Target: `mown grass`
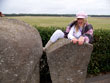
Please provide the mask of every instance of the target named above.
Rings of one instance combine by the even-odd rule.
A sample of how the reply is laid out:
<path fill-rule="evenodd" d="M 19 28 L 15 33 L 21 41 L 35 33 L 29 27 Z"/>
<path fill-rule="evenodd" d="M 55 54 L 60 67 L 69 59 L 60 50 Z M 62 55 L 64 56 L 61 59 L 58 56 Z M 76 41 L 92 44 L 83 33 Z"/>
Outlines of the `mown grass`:
<path fill-rule="evenodd" d="M 52 27 L 50 26 L 58 27 L 62 27 L 60 28 L 65 27 L 74 20 L 75 20 L 75 17 L 56 17 L 42 16 L 17 16 L 15 17 L 6 17 L 9 18 L 18 19 L 26 22 L 32 25 L 33 26 L 38 25 L 36 26 L 47 27 Z M 110 29 L 110 17 L 89 17 L 88 20 L 89 23 L 93 25 L 94 29 Z"/>

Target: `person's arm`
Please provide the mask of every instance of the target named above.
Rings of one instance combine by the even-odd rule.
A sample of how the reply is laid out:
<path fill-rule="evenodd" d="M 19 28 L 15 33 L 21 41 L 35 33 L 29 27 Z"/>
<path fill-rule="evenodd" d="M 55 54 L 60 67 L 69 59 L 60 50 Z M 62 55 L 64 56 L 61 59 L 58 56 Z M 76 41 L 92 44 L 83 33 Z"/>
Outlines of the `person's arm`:
<path fill-rule="evenodd" d="M 86 43 L 92 43 L 93 39 L 93 29 L 92 25 L 89 24 L 88 26 L 88 30 L 83 34 L 84 40 Z"/>
<path fill-rule="evenodd" d="M 68 38 L 69 39 L 71 40 L 76 37 L 73 36 L 74 28 L 73 26 L 70 30 L 70 31 L 67 36 Z"/>
<path fill-rule="evenodd" d="M 68 39 L 69 39 L 75 44 L 76 44 L 78 40 L 74 37 L 73 33 L 75 29 L 74 28 L 73 26 L 70 30 L 69 34 L 68 35 Z"/>
<path fill-rule="evenodd" d="M 85 29 L 85 30 L 82 36 L 80 36 L 80 38 L 78 40 L 78 44 L 81 45 L 85 42 L 86 43 L 92 43 L 93 39 L 93 29 L 92 24 L 91 26 L 90 24 L 86 26 Z"/>

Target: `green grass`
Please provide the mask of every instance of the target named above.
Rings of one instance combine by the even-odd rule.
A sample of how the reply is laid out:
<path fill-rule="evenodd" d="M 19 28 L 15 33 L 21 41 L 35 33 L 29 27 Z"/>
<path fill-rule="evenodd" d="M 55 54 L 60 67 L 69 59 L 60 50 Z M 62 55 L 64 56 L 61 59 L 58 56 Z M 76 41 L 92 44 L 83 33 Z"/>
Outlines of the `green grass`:
<path fill-rule="evenodd" d="M 19 16 L 17 17 L 8 17 L 6 18 L 10 18 L 22 20 L 32 25 L 33 27 L 35 25 L 45 27 L 52 27 L 50 26 L 59 27 L 65 27 L 75 19 L 74 17 L 55 17 L 41 16 Z M 110 17 L 89 17 L 88 20 L 89 23 L 93 25 L 94 29 L 110 29 Z"/>

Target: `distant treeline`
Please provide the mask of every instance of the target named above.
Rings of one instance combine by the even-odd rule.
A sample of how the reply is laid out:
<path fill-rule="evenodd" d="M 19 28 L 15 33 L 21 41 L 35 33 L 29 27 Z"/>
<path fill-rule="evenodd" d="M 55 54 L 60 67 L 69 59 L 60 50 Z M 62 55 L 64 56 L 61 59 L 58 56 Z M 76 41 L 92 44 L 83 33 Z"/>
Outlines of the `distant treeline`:
<path fill-rule="evenodd" d="M 76 15 L 74 14 L 3 14 L 6 16 L 59 16 L 72 17 Z M 110 15 L 88 15 L 91 17 L 110 17 Z"/>

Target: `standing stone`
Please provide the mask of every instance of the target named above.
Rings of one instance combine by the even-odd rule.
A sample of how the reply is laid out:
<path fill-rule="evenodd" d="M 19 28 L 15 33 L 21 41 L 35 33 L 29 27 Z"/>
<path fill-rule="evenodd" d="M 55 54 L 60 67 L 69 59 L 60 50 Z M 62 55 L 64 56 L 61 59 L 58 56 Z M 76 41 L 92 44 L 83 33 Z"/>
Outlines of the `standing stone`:
<path fill-rule="evenodd" d="M 0 83 L 39 83 L 39 61 L 43 51 L 42 50 L 42 43 L 41 38 L 38 31 L 37 30 L 26 23 L 24 23 L 24 22 L 12 19 L 0 18 Z"/>
<path fill-rule="evenodd" d="M 49 66 L 51 78 L 52 79 L 52 83 L 85 83 L 86 76 L 88 63 L 89 63 L 90 58 L 93 47 L 93 46 L 89 44 L 85 44 L 80 46 L 77 44 L 73 44 L 70 40 L 66 39 L 61 39 L 59 40 L 48 48 L 47 49 L 46 51 L 47 55 L 47 61 Z"/>

